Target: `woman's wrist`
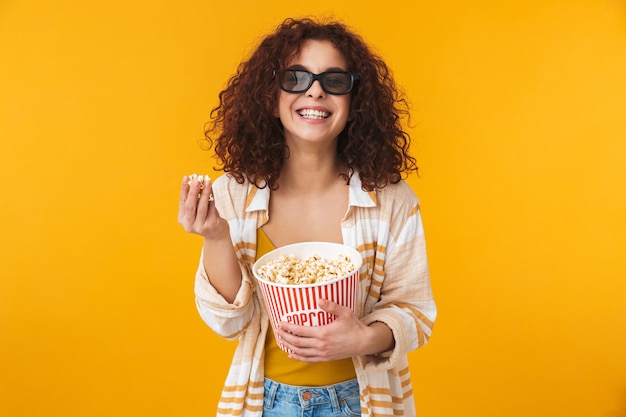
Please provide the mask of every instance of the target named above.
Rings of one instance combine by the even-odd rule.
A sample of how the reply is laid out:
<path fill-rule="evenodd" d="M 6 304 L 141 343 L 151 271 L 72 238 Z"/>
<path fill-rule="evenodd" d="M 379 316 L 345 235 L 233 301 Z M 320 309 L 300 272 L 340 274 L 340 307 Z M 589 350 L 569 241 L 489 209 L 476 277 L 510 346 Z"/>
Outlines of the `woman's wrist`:
<path fill-rule="evenodd" d="M 366 351 L 365 355 L 375 355 L 390 351 L 395 347 L 395 341 L 392 330 L 384 323 L 379 321 L 375 321 L 367 326 L 369 331 L 365 346 Z"/>

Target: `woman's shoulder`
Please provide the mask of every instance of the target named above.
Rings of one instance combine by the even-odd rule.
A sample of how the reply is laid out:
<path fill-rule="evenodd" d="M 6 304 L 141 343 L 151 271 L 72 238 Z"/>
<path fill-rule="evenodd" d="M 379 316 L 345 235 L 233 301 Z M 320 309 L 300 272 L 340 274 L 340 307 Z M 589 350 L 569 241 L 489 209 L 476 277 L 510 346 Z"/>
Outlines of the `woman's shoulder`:
<path fill-rule="evenodd" d="M 390 202 L 397 204 L 405 204 L 412 207 L 420 205 L 419 199 L 414 190 L 405 180 L 402 180 L 394 184 L 388 184 L 387 186 L 377 189 L 377 195 L 381 203 L 387 204 Z"/>
<path fill-rule="evenodd" d="M 217 193 L 219 190 L 230 191 L 228 192 L 237 191 L 246 192 L 249 187 L 249 183 L 244 178 L 243 182 L 239 182 L 235 177 L 227 173 L 223 173 L 216 178 L 213 182 L 213 188 Z"/>
<path fill-rule="evenodd" d="M 215 204 L 221 216 L 225 219 L 229 221 L 241 218 L 245 212 L 248 186 L 246 182 L 240 183 L 232 176 L 226 173 L 219 176 L 212 181 L 212 191 L 215 196 Z"/>
<path fill-rule="evenodd" d="M 244 178 L 242 181 L 238 181 L 235 177 L 227 173 L 218 177 L 213 183 L 213 189 L 217 202 L 218 208 L 227 206 L 231 207 L 240 215 L 242 211 L 249 210 L 266 210 L 268 205 L 269 193 L 269 188 L 259 188 L 254 184 Z"/>

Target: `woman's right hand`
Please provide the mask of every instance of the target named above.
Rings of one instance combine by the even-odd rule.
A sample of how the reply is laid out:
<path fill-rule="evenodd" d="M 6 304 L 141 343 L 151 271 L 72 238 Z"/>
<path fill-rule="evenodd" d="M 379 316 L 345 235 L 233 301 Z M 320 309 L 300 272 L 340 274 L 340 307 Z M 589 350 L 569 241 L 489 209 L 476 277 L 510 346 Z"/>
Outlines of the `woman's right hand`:
<path fill-rule="evenodd" d="M 178 221 L 187 232 L 200 235 L 209 240 L 218 239 L 228 235 L 228 225 L 226 221 L 220 217 L 214 203 L 214 196 L 210 179 L 208 175 L 194 175 L 183 177 L 180 196 L 178 217 Z"/>

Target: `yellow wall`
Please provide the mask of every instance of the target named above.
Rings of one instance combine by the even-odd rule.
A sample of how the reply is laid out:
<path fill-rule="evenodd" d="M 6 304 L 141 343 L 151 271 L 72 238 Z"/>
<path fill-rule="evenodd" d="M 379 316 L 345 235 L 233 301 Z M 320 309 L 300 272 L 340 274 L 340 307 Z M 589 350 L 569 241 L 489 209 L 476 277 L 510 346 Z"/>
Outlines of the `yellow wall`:
<path fill-rule="evenodd" d="M 288 15 L 333 14 L 355 27 L 385 58 L 412 99 L 415 147 L 422 169 L 420 179 L 411 182 L 422 201 L 434 288 L 441 313 L 431 343 L 411 356 L 418 410 L 426 417 L 626 416 L 626 4 L 618 0 L 451 1 L 445 2 L 408 1 L 368 5 L 362 1 L 151 1 L 4 1 L 0 3 L 0 335 L 0 416 L 58 416 L 71 417 L 212 415 L 234 344 L 219 340 L 199 319 L 193 303 L 193 278 L 201 241 L 184 233 L 176 222 L 179 179 L 186 173 L 209 171 L 210 158 L 196 143 L 223 83 L 257 39 Z"/>

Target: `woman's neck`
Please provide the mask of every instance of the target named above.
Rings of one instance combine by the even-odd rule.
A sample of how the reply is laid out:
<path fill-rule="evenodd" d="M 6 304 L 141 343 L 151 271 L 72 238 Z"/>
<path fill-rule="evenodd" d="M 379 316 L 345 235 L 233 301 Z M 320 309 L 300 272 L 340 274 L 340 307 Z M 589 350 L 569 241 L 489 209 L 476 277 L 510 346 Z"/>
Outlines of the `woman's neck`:
<path fill-rule="evenodd" d="M 281 190 L 306 194 L 316 193 L 326 191 L 332 186 L 341 181 L 346 181 L 339 176 L 345 169 L 334 154 L 332 157 L 325 155 L 317 155 L 313 154 L 301 155 L 295 155 L 291 154 L 289 158 L 285 159 L 279 180 L 279 186 Z"/>

